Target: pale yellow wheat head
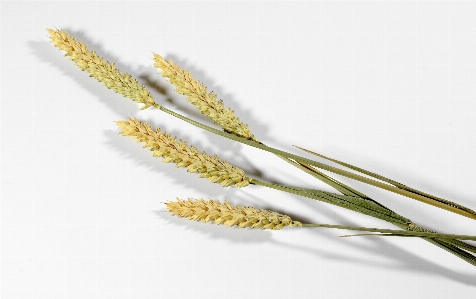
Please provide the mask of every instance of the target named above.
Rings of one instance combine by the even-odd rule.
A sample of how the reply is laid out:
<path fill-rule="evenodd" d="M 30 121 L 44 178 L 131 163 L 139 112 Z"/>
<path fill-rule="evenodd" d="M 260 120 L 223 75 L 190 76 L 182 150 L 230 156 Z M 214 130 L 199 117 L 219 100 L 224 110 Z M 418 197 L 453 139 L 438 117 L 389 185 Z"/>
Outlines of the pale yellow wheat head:
<path fill-rule="evenodd" d="M 226 108 L 221 100 L 217 99 L 217 96 L 212 92 L 208 93 L 207 88 L 193 77 L 187 70 L 181 70 L 171 59 L 168 63 L 162 56 L 154 53 L 155 66 L 161 69 L 164 77 L 169 78 L 170 82 L 176 86 L 176 91 L 181 94 L 185 95 L 187 100 L 194 105 L 202 113 L 206 115 L 218 125 L 222 127 L 225 131 L 250 140 L 257 141 L 257 139 L 252 135 L 248 126 L 240 120 L 230 108 Z"/>
<path fill-rule="evenodd" d="M 47 29 L 50 35 L 50 38 L 54 45 L 65 52 L 65 56 L 69 56 L 71 60 L 77 64 L 83 70 L 89 72 L 92 77 L 103 83 L 109 88 L 122 95 L 144 105 L 141 109 L 145 109 L 154 105 L 158 106 L 147 89 L 142 85 L 128 73 L 122 73 L 116 68 L 114 64 L 106 61 L 101 57 L 97 55 L 95 51 L 89 51 L 87 46 L 69 35 L 66 31 L 60 30 Z"/>
<path fill-rule="evenodd" d="M 252 228 L 273 229 L 277 230 L 287 226 L 303 226 L 300 222 L 292 220 L 289 216 L 277 213 L 278 212 L 257 209 L 252 207 L 234 206 L 225 201 L 223 204 L 218 201 L 211 200 L 206 201 L 202 199 L 198 200 L 194 199 L 182 200 L 177 198 L 177 201 L 166 203 L 167 208 L 172 214 L 192 220 L 207 222 L 212 221 L 216 224 L 224 224 L 227 226 L 232 226 L 236 225 L 241 228 L 248 227 Z"/>
<path fill-rule="evenodd" d="M 135 118 L 124 121 L 116 121 L 117 125 L 121 128 L 120 134 L 134 138 L 139 142 L 145 142 L 144 146 L 150 149 L 155 157 L 163 157 L 163 161 L 176 163 L 177 167 L 187 167 L 189 172 L 196 172 L 200 173 L 200 177 L 204 177 L 213 182 L 219 183 L 223 186 L 230 186 L 243 187 L 249 185 L 249 179 L 245 177 L 244 171 L 215 156 L 209 156 L 204 152 L 200 153 L 194 146 L 188 146 L 185 141 L 179 140 L 172 136 L 163 132 L 158 127 L 155 131 L 149 124 L 139 122 Z"/>

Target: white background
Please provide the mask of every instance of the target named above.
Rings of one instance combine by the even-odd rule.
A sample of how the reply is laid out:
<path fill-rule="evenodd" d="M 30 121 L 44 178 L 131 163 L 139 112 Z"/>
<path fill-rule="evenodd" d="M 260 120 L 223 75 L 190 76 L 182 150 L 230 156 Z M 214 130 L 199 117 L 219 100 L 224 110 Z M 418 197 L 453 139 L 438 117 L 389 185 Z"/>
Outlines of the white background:
<path fill-rule="evenodd" d="M 406 238 L 338 238 L 349 231 L 289 227 L 279 231 L 230 228 L 171 217 L 162 203 L 177 198 L 211 198 L 283 212 L 302 222 L 340 224 L 395 228 L 387 223 L 329 205 L 260 187 L 224 188 L 153 157 L 149 151 L 131 139 L 119 136 L 114 121 L 136 116 L 244 169 L 248 175 L 269 181 L 332 190 L 271 155 L 205 132 L 154 109 L 139 111 L 140 105 L 112 92 L 80 70 L 49 42 L 45 28 L 54 26 L 68 31 L 147 86 L 159 104 L 209 124 L 152 66 L 152 51 L 173 59 L 222 98 L 265 144 L 301 154 L 294 144 L 364 168 L 475 209 L 476 167 L 474 133 L 476 122 L 476 2 L 184 2 L 1 2 L 1 298 L 397 298 L 445 298 L 476 295 L 476 268 L 423 240 Z M 475 221 L 347 179 L 341 179 L 417 223 L 442 232 L 476 235 Z"/>

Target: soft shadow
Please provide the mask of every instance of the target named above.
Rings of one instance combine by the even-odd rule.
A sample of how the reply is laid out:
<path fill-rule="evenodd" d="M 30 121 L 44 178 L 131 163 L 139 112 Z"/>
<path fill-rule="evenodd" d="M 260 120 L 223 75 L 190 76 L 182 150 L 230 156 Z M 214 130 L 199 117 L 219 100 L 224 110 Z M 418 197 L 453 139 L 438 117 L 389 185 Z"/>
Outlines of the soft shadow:
<path fill-rule="evenodd" d="M 390 260 L 390 262 L 381 263 L 370 260 L 358 259 L 352 258 L 350 261 L 348 257 L 334 253 L 325 252 L 317 248 L 302 246 L 298 249 L 302 250 L 312 255 L 317 255 L 324 258 L 338 261 L 347 260 L 353 263 L 359 263 L 372 266 L 377 268 L 381 267 L 386 269 L 393 268 L 395 271 L 416 272 L 431 274 L 441 276 L 467 285 L 476 286 L 476 273 L 470 274 L 458 273 L 450 268 L 446 268 L 436 264 L 428 260 L 423 259 L 415 254 L 408 250 L 397 247 L 390 243 L 382 237 L 368 237 L 369 243 L 365 244 L 353 242 L 353 238 L 365 238 L 363 237 L 341 238 L 340 245 L 349 247 L 349 252 L 359 250 L 369 252 L 376 257 L 380 257 L 383 259 Z M 316 243 L 323 242 L 323 237 L 335 243 L 336 237 L 335 233 L 327 232 L 323 230 L 315 230 L 316 238 Z M 289 245 L 282 241 L 282 245 L 289 246 Z M 307 240 L 312 243 L 312 238 Z M 340 234 L 338 235 L 343 235 L 347 232 Z M 424 242 L 424 240 L 418 240 Z"/>
<path fill-rule="evenodd" d="M 256 229 L 240 229 L 236 227 L 226 227 L 222 225 L 192 221 L 176 217 L 165 211 L 153 211 L 159 218 L 166 221 L 170 225 L 182 226 L 193 231 L 213 239 L 223 239 L 237 243 L 262 243 L 267 242 L 302 252 L 309 255 L 341 263 L 345 262 L 355 264 L 360 264 L 376 268 L 394 269 L 392 271 L 401 271 L 417 273 L 429 273 L 433 275 L 437 275 L 467 285 L 476 286 L 476 274 L 468 274 L 456 272 L 449 268 L 442 267 L 420 257 L 408 250 L 395 246 L 383 238 L 373 237 L 368 237 L 369 242 L 365 244 L 358 242 L 353 242 L 352 238 L 345 238 L 338 240 L 335 231 L 323 229 L 307 228 L 283 228 L 287 230 L 307 229 L 312 230 L 315 237 L 307 238 L 306 241 L 310 244 L 317 244 L 315 245 L 298 245 L 277 240 L 273 240 L 271 231 Z M 331 242 L 340 242 L 338 246 L 347 246 L 349 252 L 355 252 L 364 251 L 371 254 L 375 259 L 358 258 L 324 250 L 317 245 L 321 243 L 329 243 Z M 379 260 L 385 260 L 385 262 L 379 262 Z"/>

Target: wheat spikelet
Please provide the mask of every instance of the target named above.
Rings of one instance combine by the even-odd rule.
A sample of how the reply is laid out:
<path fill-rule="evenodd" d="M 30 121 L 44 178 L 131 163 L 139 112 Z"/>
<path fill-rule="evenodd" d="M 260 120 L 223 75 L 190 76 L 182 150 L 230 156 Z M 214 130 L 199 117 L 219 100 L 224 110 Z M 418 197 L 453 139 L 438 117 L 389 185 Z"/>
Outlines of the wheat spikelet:
<path fill-rule="evenodd" d="M 207 178 L 213 182 L 219 183 L 223 186 L 230 186 L 243 187 L 249 185 L 249 180 L 244 176 L 244 171 L 220 159 L 216 156 L 208 156 L 205 152 L 201 153 L 193 146 L 188 146 L 185 141 L 179 140 L 172 136 L 163 132 L 158 128 L 154 131 L 151 126 L 146 123 L 141 123 L 134 118 L 126 121 L 119 121 L 115 123 L 122 129 L 120 134 L 134 138 L 139 142 L 146 142 L 144 147 L 148 147 L 156 157 L 163 157 L 163 161 L 176 163 L 177 167 L 187 167 L 189 172 L 199 172 L 201 177 Z"/>
<path fill-rule="evenodd" d="M 216 224 L 224 224 L 227 226 L 232 226 L 236 225 L 241 228 L 248 227 L 252 228 L 273 229 L 277 230 L 287 226 L 303 226 L 300 222 L 292 220 L 289 216 L 277 213 L 278 212 L 257 209 L 252 207 L 234 206 L 225 201 L 223 204 L 218 201 L 211 200 L 206 201 L 202 199 L 198 200 L 191 199 L 185 200 L 181 200 L 177 198 L 177 202 L 170 202 L 166 203 L 167 209 L 174 215 L 192 220 L 207 222 L 212 221 Z"/>
<path fill-rule="evenodd" d="M 187 100 L 194 105 L 204 114 L 208 116 L 216 124 L 222 127 L 226 132 L 234 134 L 247 139 L 257 141 L 257 139 L 252 135 L 248 126 L 239 120 L 239 119 L 230 108 L 226 108 L 221 100 L 218 100 L 216 95 L 212 92 L 208 93 L 206 87 L 201 83 L 194 79 L 190 72 L 186 70 L 181 70 L 171 59 L 168 63 L 164 58 L 159 55 L 154 53 L 155 67 L 162 69 L 162 76 L 169 78 L 170 82 L 176 86 L 176 91 L 181 94 L 187 96 Z"/>
<path fill-rule="evenodd" d="M 87 46 L 69 35 L 66 31 L 47 29 L 50 35 L 50 39 L 55 46 L 66 52 L 65 56 L 69 56 L 71 60 L 77 64 L 83 71 L 89 72 L 92 77 L 105 84 L 109 88 L 122 95 L 144 105 L 141 109 L 145 109 L 157 104 L 155 102 L 148 90 L 129 74 L 120 72 L 113 63 L 109 63 L 97 55 L 95 51 L 89 51 Z"/>

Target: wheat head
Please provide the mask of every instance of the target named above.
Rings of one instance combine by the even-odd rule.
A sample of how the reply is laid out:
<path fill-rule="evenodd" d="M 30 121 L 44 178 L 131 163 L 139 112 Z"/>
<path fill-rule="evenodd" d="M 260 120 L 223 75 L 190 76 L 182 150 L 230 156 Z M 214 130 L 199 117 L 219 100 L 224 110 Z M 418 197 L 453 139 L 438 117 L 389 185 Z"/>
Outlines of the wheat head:
<path fill-rule="evenodd" d="M 232 226 L 236 225 L 241 228 L 248 227 L 252 228 L 273 229 L 277 230 L 287 226 L 303 226 L 300 222 L 292 220 L 289 216 L 277 213 L 278 212 L 257 209 L 252 207 L 234 206 L 225 201 L 223 204 L 218 201 L 210 200 L 206 201 L 202 199 L 197 200 L 195 199 L 182 200 L 178 198 L 176 202 L 166 202 L 167 209 L 174 215 L 192 220 L 207 222 L 212 221 L 216 224 L 224 224 L 227 226 Z"/>
<path fill-rule="evenodd" d="M 254 135 L 252 135 L 248 126 L 240 120 L 230 108 L 226 108 L 221 100 L 217 99 L 217 96 L 212 92 L 208 93 L 207 88 L 193 77 L 187 70 L 181 70 L 171 59 L 168 63 L 162 56 L 154 53 L 154 66 L 161 69 L 164 77 L 169 78 L 170 82 L 176 86 L 176 91 L 181 94 L 187 96 L 186 100 L 194 105 L 202 113 L 206 115 L 218 125 L 222 127 L 225 131 L 250 140 L 257 141 Z"/>
<path fill-rule="evenodd" d="M 65 52 L 65 56 L 69 56 L 73 62 L 84 71 L 89 72 L 92 77 L 105 84 L 105 86 L 124 96 L 144 105 L 141 109 L 146 109 L 154 105 L 158 106 L 155 102 L 149 91 L 128 73 L 122 73 L 116 68 L 114 64 L 106 61 L 101 57 L 97 55 L 95 51 L 89 51 L 87 46 L 69 35 L 66 31 L 60 30 L 47 29 L 50 35 L 50 39 L 54 45 Z"/>
<path fill-rule="evenodd" d="M 144 146 L 150 149 L 155 157 L 163 157 L 163 161 L 176 163 L 177 167 L 187 167 L 189 172 L 196 172 L 200 173 L 200 177 L 204 177 L 215 183 L 219 183 L 225 187 L 233 185 L 237 187 L 244 187 L 250 184 L 249 179 L 245 177 L 244 171 L 215 156 L 210 156 L 204 152 L 200 153 L 194 146 L 188 146 L 185 141 L 179 140 L 169 134 L 162 132 L 158 127 L 155 131 L 148 123 L 141 123 L 134 118 L 123 121 L 116 121 L 117 125 L 121 128 L 120 134 L 134 138 L 139 142 L 145 142 Z"/>

